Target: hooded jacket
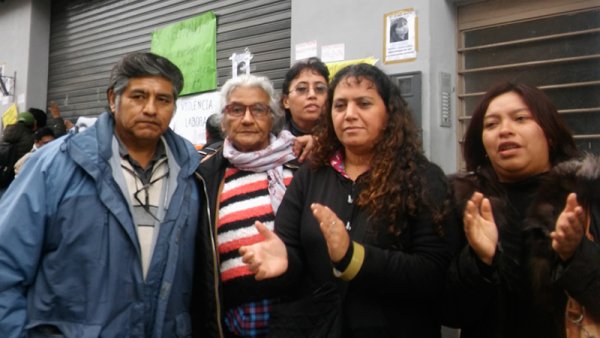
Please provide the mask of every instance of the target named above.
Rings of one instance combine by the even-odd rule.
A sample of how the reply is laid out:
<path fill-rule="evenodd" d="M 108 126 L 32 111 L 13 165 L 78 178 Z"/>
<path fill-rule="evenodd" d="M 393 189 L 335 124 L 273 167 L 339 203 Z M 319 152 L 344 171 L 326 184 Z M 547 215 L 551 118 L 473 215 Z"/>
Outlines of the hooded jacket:
<path fill-rule="evenodd" d="M 31 126 L 27 126 L 24 122 L 19 122 L 12 125 L 8 125 L 4 131 L 3 137 L 3 141 L 13 144 L 16 148 L 16 157 L 17 159 L 21 157 L 30 151 L 34 143 L 34 132 Z"/>
<path fill-rule="evenodd" d="M 105 112 L 94 126 L 79 134 L 71 134 L 46 146 L 32 156 L 0 202 L 0 305 L 0 330 L 2 337 L 13 338 L 28 336 L 83 338 L 106 337 L 187 337 L 191 335 L 189 310 L 192 282 L 194 242 L 198 220 L 199 196 L 194 174 L 199 158 L 193 146 L 169 130 L 162 136 L 168 159 L 169 175 L 164 185 L 168 187 L 165 215 L 161 223 L 147 277 L 143 277 L 140 249 L 128 199 L 112 174 L 118 171 L 119 154 L 114 152 L 114 118 Z"/>

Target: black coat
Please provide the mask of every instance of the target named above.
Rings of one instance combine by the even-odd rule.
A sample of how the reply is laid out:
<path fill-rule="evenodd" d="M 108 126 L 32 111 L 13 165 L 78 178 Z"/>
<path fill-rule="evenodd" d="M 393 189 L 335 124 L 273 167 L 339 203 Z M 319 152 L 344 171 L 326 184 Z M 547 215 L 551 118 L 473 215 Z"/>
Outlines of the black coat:
<path fill-rule="evenodd" d="M 220 279 L 216 241 L 215 204 L 215 198 L 210 196 L 217 196 L 220 183 L 223 179 L 224 169 L 220 171 L 220 163 L 222 163 L 222 151 L 213 156 L 215 162 L 214 166 L 204 166 L 198 169 L 197 174 L 201 182 L 200 206 L 202 205 L 197 233 L 194 278 L 191 315 L 192 319 L 192 331 L 193 337 L 224 337 L 224 332 L 222 324 L 222 295 L 220 289 Z"/>
<path fill-rule="evenodd" d="M 365 210 L 355 204 L 361 186 L 344 177 L 329 166 L 315 169 L 303 165 L 297 173 L 287 191 L 276 218 L 275 230 L 287 246 L 289 263 L 288 277 L 297 283 L 289 291 L 288 298 L 300 298 L 301 305 L 290 303 L 295 315 L 281 317 L 288 322 L 280 323 L 276 318 L 279 313 L 275 310 L 273 326 L 295 326 L 293 333 L 281 327 L 281 336 L 342 337 L 440 337 L 440 324 L 437 303 L 443 288 L 444 275 L 453 253 L 452 244 L 455 239 L 455 224 L 444 223 L 445 237 L 436 233 L 430 210 L 420 209 L 419 214 L 407 220 L 408 225 L 400 235 L 390 234 L 383 225 L 370 227 Z M 310 209 L 312 202 L 321 203 L 331 208 L 343 222 L 351 225 L 350 238 L 365 247 L 364 263 L 355 278 L 347 283 L 333 276 L 333 269 L 320 228 Z M 437 205 L 442 205 L 448 196 L 448 186 L 443 172 L 436 166 L 424 160 L 420 165 L 426 185 L 426 195 Z"/>
<path fill-rule="evenodd" d="M 553 329 L 560 333 L 564 332 L 564 312 L 567 293 L 586 308 L 586 312 L 599 320 L 600 318 L 600 158 L 589 155 L 583 159 L 565 162 L 558 165 L 545 177 L 536 199 L 532 205 L 526 221 L 526 226 L 530 233 L 530 247 L 529 262 L 534 289 L 535 304 L 555 319 L 551 321 Z M 570 260 L 563 263 L 552 249 L 549 233 L 554 230 L 556 220 L 564 208 L 566 199 L 570 192 L 577 193 L 578 203 L 590 214 L 590 230 L 593 240 L 584 237 Z M 565 337 L 560 334 L 555 337 Z"/>
<path fill-rule="evenodd" d="M 540 176 L 536 176 L 520 182 L 499 184 L 491 171 L 482 172 L 452 177 L 456 206 L 456 217 L 461 221 L 465 204 L 475 191 L 481 192 L 490 200 L 496 225 L 499 233 L 499 243 L 491 266 L 484 264 L 469 247 L 465 237 L 463 248 L 453 261 L 448 272 L 448 276 L 444 310 L 444 324 L 453 327 L 461 327 L 461 338 L 511 337 L 546 337 L 536 333 L 541 323 L 540 318 L 531 311 L 531 291 L 530 284 L 525 278 L 527 274 L 524 265 L 524 244 L 523 221 L 528 207 L 539 188 Z"/>
<path fill-rule="evenodd" d="M 496 224 L 499 230 L 499 244 L 491 267 L 480 261 L 466 243 L 463 249 L 453 262 L 449 270 L 444 310 L 444 324 L 462 328 L 461 337 L 543 338 L 564 337 L 564 311 L 566 300 L 564 292 L 572 290 L 591 311 L 598 313 L 600 294 L 600 247 L 586 238 L 569 264 L 559 264 L 550 247 L 549 232 L 553 230 L 556 218 L 563 208 L 568 192 L 575 190 L 564 181 L 568 175 L 564 164 L 556 166 L 550 173 L 530 178 L 521 182 L 509 184 L 493 184 L 498 180 L 482 173 L 453 177 L 457 216 L 461 218 L 466 202 L 475 190 L 490 198 Z M 593 209 L 592 233 L 598 233 L 598 202 Z M 598 189 L 597 178 L 595 183 L 582 185 L 592 189 Z"/>
<path fill-rule="evenodd" d="M 33 146 L 34 142 L 34 132 L 32 128 L 27 126 L 22 122 L 17 123 L 12 125 L 8 125 L 3 132 L 3 141 L 13 144 L 15 147 L 16 155 L 16 159 L 20 158 L 31 150 Z"/>

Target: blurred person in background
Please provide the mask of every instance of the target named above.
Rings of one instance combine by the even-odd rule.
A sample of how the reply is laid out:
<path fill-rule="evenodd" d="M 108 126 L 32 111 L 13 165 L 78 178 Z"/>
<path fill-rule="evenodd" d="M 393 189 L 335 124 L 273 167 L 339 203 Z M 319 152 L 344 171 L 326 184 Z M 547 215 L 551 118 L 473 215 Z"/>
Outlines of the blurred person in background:
<path fill-rule="evenodd" d="M 34 133 L 34 144 L 31 150 L 20 158 L 15 164 L 14 167 L 15 175 L 18 175 L 23 165 L 32 154 L 43 146 L 55 139 L 54 133 L 52 129 L 46 126 L 47 127 L 38 128 Z"/>

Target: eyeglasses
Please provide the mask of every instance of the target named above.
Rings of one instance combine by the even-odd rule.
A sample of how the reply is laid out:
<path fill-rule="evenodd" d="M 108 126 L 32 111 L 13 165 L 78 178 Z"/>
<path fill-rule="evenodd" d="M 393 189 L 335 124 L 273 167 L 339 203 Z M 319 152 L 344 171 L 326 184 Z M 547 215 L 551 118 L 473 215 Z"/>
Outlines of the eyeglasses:
<path fill-rule="evenodd" d="M 240 117 L 244 116 L 247 110 L 250 110 L 251 115 L 254 117 L 263 117 L 267 115 L 267 114 L 271 112 L 271 108 L 267 105 L 259 103 L 254 104 L 250 105 L 246 105 L 238 103 L 233 103 L 226 105 L 223 111 L 227 114 L 232 117 Z"/>
<path fill-rule="evenodd" d="M 305 95 L 309 94 L 310 88 L 310 86 L 302 84 L 300 84 L 290 91 L 294 91 L 299 95 Z M 328 89 L 327 85 L 323 84 L 316 84 L 313 88 L 314 93 L 317 95 L 324 95 L 326 94 Z"/>
<path fill-rule="evenodd" d="M 141 180 L 138 175 L 135 171 L 123 165 L 120 166 L 127 172 L 134 177 L 136 184 L 136 190 L 133 194 L 134 199 L 138 204 L 132 206 L 136 207 L 140 207 L 148 214 L 154 219 L 159 222 L 162 222 L 152 210 L 155 206 L 151 205 L 149 199 L 149 190 L 152 186 L 152 185 L 160 180 L 168 178 L 169 174 L 168 168 L 167 166 L 167 171 L 158 177 L 145 184 L 142 183 L 142 187 L 137 188 L 138 184 L 136 183 Z M 144 200 L 143 202 L 139 195 L 143 192 L 144 194 Z M 157 170 L 160 165 L 156 165 L 153 170 Z M 154 173 L 150 174 L 153 175 Z"/>

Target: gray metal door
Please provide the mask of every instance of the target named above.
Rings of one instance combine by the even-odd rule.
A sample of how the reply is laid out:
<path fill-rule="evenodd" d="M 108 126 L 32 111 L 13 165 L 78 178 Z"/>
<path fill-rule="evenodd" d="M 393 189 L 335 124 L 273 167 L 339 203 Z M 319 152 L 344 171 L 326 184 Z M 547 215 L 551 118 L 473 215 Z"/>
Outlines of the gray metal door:
<path fill-rule="evenodd" d="M 64 117 L 97 115 L 104 111 L 106 104 L 106 89 L 111 68 L 122 55 L 130 52 L 150 50 L 151 34 L 156 29 L 212 10 L 217 18 L 217 67 L 218 85 L 223 84 L 231 75 L 231 64 L 229 58 L 233 52 L 242 53 L 247 46 L 253 55 L 251 71 L 269 77 L 278 89 L 290 64 L 291 0 L 265 0 L 171 1 L 153 0 L 141 1 L 123 0 L 119 1 L 109 0 L 54 0 L 52 4 L 48 89 L 48 101 L 57 101 Z"/>

